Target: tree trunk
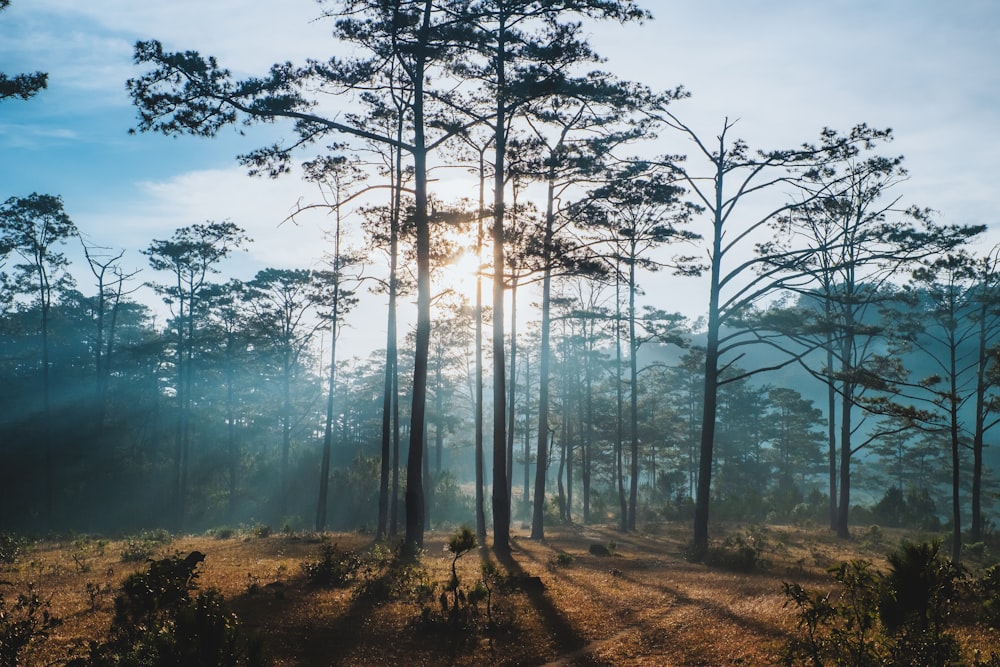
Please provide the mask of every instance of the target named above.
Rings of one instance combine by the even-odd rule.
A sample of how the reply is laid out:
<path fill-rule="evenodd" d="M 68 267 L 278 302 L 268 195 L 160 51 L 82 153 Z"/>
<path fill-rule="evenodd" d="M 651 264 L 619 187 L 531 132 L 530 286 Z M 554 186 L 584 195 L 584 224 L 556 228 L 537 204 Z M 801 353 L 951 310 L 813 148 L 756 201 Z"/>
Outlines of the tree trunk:
<path fill-rule="evenodd" d="M 326 420 L 321 458 L 319 488 L 315 528 L 318 533 L 326 529 L 331 456 L 332 452 L 334 413 L 335 374 L 337 327 L 337 310 L 338 284 L 334 284 L 334 312 L 331 324 L 331 348 L 329 360 L 330 366 L 328 374 L 328 392 L 326 406 Z"/>
<path fill-rule="evenodd" d="M 694 519 L 693 542 L 695 551 L 704 553 L 708 546 L 708 531 L 709 515 L 718 393 L 719 345 L 721 322 L 720 305 L 723 219 L 723 185 L 725 156 L 721 150 L 717 160 L 713 230 L 713 242 L 711 260 L 706 349 L 704 376 L 703 408 Z"/>
<path fill-rule="evenodd" d="M 397 323 L 397 301 L 398 243 L 402 179 L 402 153 L 397 149 L 395 153 L 394 177 L 390 217 L 390 263 L 388 281 L 388 302 L 385 370 L 383 388 L 379 498 L 376 541 L 383 539 L 388 531 L 390 492 L 390 457 L 394 460 L 395 476 L 398 472 L 398 421 L 393 415 L 398 399 L 395 394 L 398 374 Z M 396 510 L 393 506 L 391 534 L 395 534 Z M 402 142 L 402 121 L 397 126 L 397 141 Z M 397 446 L 394 450 L 393 441 Z"/>
<path fill-rule="evenodd" d="M 615 366 L 616 404 L 616 421 L 614 450 L 615 456 L 615 471 L 616 483 L 619 501 L 619 531 L 628 532 L 628 505 L 624 485 L 624 407 L 622 366 L 623 362 L 621 320 L 622 318 L 620 292 L 621 279 L 619 267 L 616 263 L 616 291 L 615 332 L 616 361 Z"/>
<path fill-rule="evenodd" d="M 635 278 L 635 251 L 633 242 L 633 249 L 630 256 L 628 289 L 629 293 L 629 305 L 628 309 L 629 327 L 630 369 L 630 432 L 631 454 L 628 523 L 628 530 L 636 531 L 639 466 L 638 409 L 638 372 L 637 363 L 638 343 L 636 335 L 635 318 L 635 293 L 636 289 Z"/>
<path fill-rule="evenodd" d="M 537 540 L 544 539 L 544 514 L 547 460 L 550 373 L 549 368 L 550 361 L 551 297 L 551 251 L 554 228 L 554 186 L 553 179 L 549 177 L 547 200 L 546 225 L 543 243 L 543 276 L 542 289 L 539 374 L 538 418 L 535 486 L 531 538 Z"/>
<path fill-rule="evenodd" d="M 411 417 L 407 465 L 405 551 L 413 558 L 423 545 L 424 529 L 424 495 L 422 469 L 424 453 L 426 394 L 430 329 L 430 247 L 427 182 L 427 156 L 424 129 L 424 87 L 426 54 L 433 0 L 425 0 L 413 81 L 414 87 L 413 121 L 414 125 L 413 159 L 414 163 L 414 212 L 417 273 L 417 319 L 415 337 Z"/>
<path fill-rule="evenodd" d="M 501 20 L 497 33 L 499 37 L 495 59 L 497 84 L 495 131 L 493 250 L 494 269 L 493 286 L 493 325 L 492 334 L 494 379 L 493 388 L 494 417 L 493 432 L 493 487 L 494 551 L 499 555 L 509 555 L 510 504 L 507 492 L 505 449 L 506 407 L 504 341 L 504 214 L 505 160 L 507 123 L 506 108 L 507 103 L 505 70 L 506 50 L 504 39 L 507 25 Z"/>

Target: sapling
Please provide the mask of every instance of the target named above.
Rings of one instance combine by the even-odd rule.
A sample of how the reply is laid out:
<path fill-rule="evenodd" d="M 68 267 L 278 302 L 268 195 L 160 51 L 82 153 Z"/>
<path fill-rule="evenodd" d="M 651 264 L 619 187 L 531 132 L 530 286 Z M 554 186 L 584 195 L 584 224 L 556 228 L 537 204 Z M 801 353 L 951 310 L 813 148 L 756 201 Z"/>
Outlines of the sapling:
<path fill-rule="evenodd" d="M 451 579 L 446 590 L 453 593 L 453 611 L 458 609 L 460 592 L 459 587 L 459 579 L 457 573 L 457 561 L 464 555 L 469 552 L 477 546 L 477 540 L 475 534 L 467 527 L 462 526 L 451 538 L 448 543 L 447 548 L 453 555 L 451 567 Z"/>

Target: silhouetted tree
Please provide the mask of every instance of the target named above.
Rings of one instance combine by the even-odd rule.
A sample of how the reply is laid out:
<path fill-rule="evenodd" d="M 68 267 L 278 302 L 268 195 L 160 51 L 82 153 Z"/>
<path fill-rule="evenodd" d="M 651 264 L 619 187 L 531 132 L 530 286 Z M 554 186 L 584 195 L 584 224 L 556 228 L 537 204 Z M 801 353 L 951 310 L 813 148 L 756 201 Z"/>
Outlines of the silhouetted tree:
<path fill-rule="evenodd" d="M 11 197 L 0 208 L 0 250 L 6 255 L 12 252 L 22 259 L 15 267 L 14 284 L 17 291 L 37 300 L 39 311 L 41 390 L 39 418 L 41 423 L 45 463 L 45 515 L 47 522 L 52 520 L 54 493 L 54 466 L 51 430 L 52 423 L 50 342 L 49 337 L 50 315 L 55 295 L 72 286 L 73 282 L 67 270 L 68 260 L 55 248 L 78 234 L 77 228 L 65 211 L 61 197 L 34 193 L 26 197 Z"/>
<path fill-rule="evenodd" d="M 833 188 L 815 186 L 816 176 L 832 161 L 880 138 L 884 134 L 861 125 L 845 136 L 824 129 L 819 145 L 804 144 L 798 148 L 752 152 L 745 142 L 727 137 L 734 124 L 727 119 L 714 142 L 703 140 L 702 136 L 665 106 L 656 113 L 663 124 L 694 144 L 697 163 L 668 156 L 661 161 L 690 192 L 696 205 L 707 211 L 709 273 L 704 394 L 693 539 L 697 551 L 708 547 L 709 510 L 719 386 L 740 380 L 745 375 L 721 376 L 732 362 L 725 355 L 744 346 L 756 329 L 748 328 L 724 334 L 724 326 L 733 324 L 759 301 L 803 280 L 802 271 L 790 272 L 772 268 L 778 257 L 783 263 L 806 262 L 818 252 L 815 246 L 775 249 L 763 244 L 757 256 L 746 260 L 745 255 L 774 222 L 821 197 Z M 785 201 L 771 199 L 752 211 L 749 204 L 793 188 L 802 194 Z M 706 165 L 704 173 L 697 169 L 698 162 Z M 782 363 L 794 363 L 794 357 Z M 749 369 L 750 374 L 763 369 Z"/>
<path fill-rule="evenodd" d="M 218 272 L 218 263 L 249 240 L 240 227 L 229 221 L 193 225 L 176 230 L 170 239 L 153 241 L 144 252 L 153 270 L 173 273 L 173 284 L 151 284 L 171 309 L 176 334 L 173 360 L 176 377 L 175 388 L 177 411 L 175 438 L 173 486 L 174 499 L 174 526 L 179 529 L 184 525 L 188 462 L 190 443 L 191 397 L 194 377 L 195 333 L 200 319 L 203 315 L 202 302 L 210 287 L 209 276 Z"/>
<path fill-rule="evenodd" d="M 128 82 L 129 91 L 140 115 L 138 130 L 161 132 L 169 135 L 188 134 L 211 137 L 224 127 L 238 122 L 267 123 L 283 118 L 292 121 L 300 140 L 256 149 L 240 158 L 254 172 L 277 176 L 289 170 L 293 152 L 331 136 L 352 138 L 387 144 L 412 155 L 414 171 L 414 214 L 417 254 L 417 325 L 406 498 L 406 545 L 412 553 L 423 544 L 423 492 L 421 472 L 424 450 L 424 429 L 428 349 L 430 326 L 430 249 L 428 219 L 427 154 L 454 134 L 459 128 L 446 129 L 435 139 L 428 139 L 426 84 L 433 67 L 450 55 L 451 19 L 443 20 L 433 0 L 401 0 L 389 3 L 366 0 L 343 0 L 325 14 L 335 19 L 334 37 L 359 45 L 368 54 L 346 61 L 336 58 L 310 61 L 300 68 L 289 63 L 273 65 L 268 75 L 237 81 L 212 58 L 193 52 L 169 53 L 156 41 L 139 42 L 135 49 L 135 62 L 153 66 L 153 70 Z M 397 133 L 378 133 L 354 116 L 340 116 L 338 108 L 328 115 L 316 101 L 326 95 L 367 94 L 387 62 L 396 63 L 403 84 L 412 91 L 404 108 L 412 126 L 412 139 L 401 141 Z"/>

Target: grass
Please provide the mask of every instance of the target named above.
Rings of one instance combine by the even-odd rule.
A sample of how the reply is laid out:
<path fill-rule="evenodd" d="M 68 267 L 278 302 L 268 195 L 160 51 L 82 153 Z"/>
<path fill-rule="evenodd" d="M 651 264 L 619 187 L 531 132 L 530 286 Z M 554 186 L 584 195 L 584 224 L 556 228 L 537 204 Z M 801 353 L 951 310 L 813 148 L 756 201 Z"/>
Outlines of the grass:
<path fill-rule="evenodd" d="M 421 608 L 432 607 L 450 578 L 454 555 L 445 548 L 452 533 L 427 533 L 421 581 L 437 583 L 435 591 L 423 590 L 423 596 L 384 601 L 357 594 L 358 580 L 343 587 L 312 586 L 302 565 L 321 559 L 323 544 L 368 555 L 374 547 L 370 536 L 297 534 L 183 536 L 155 543 L 153 559 L 197 550 L 206 554 L 199 579 L 201 589 L 217 588 L 247 627 L 262 631 L 278 667 L 325 665 L 636 665 L 773 665 L 796 623 L 781 585 L 787 580 L 811 589 L 834 589 L 826 567 L 860 557 L 884 567 L 884 554 L 904 536 L 885 529 L 872 541 L 868 531 L 859 529 L 856 540 L 840 541 L 821 529 L 733 526 L 715 533 L 740 546 L 752 538 L 760 564 L 749 572 L 687 561 L 687 525 L 664 524 L 626 535 L 602 526 L 549 529 L 547 541 L 537 542 L 516 530 L 512 562 L 503 565 L 515 575 L 509 589 L 497 592 L 495 623 L 471 630 L 421 622 Z M 118 587 L 129 574 L 144 569 L 147 563 L 121 560 L 128 540 L 87 543 L 78 538 L 61 542 L 42 542 L 26 547 L 14 562 L 0 565 L 0 580 L 9 596 L 33 582 L 62 622 L 47 641 L 37 645 L 27 664 L 61 664 L 69 656 L 82 654 L 87 641 L 103 636 L 111 620 L 113 594 L 93 592 Z M 970 625 L 955 632 L 967 653 L 1000 645 L 1000 631 Z M 459 579 L 469 587 L 481 577 L 481 558 L 470 555 L 457 561 Z M 588 551 L 591 544 L 615 544 L 614 556 L 595 556 Z"/>

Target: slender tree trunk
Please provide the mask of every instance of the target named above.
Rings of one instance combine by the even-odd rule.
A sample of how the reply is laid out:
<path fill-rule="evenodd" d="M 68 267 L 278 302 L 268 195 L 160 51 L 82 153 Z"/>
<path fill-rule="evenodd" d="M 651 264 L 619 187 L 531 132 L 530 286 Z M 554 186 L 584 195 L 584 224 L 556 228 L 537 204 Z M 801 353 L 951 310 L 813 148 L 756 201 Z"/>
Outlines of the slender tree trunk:
<path fill-rule="evenodd" d="M 950 431 L 952 466 L 951 476 L 952 486 L 952 510 L 953 516 L 952 561 L 957 564 L 960 560 L 962 540 L 961 530 L 962 524 L 960 497 L 960 454 L 959 419 L 958 370 L 956 357 L 958 344 L 954 339 L 954 329 L 950 333 L 949 357 L 950 367 L 950 394 L 949 398 L 950 418 Z"/>
<path fill-rule="evenodd" d="M 512 499 L 513 475 L 513 449 L 515 436 L 516 400 L 517 328 L 517 276 L 512 275 L 511 283 L 510 340 L 510 372 L 508 381 L 507 422 L 507 430 L 506 434 L 507 442 L 506 453 L 508 490 L 507 495 L 508 499 Z"/>
<path fill-rule="evenodd" d="M 427 371 L 430 331 L 430 246 L 427 186 L 427 158 L 424 129 L 423 87 L 425 76 L 425 62 L 433 0 L 425 0 L 418 49 L 421 49 L 414 70 L 414 103 L 413 107 L 414 139 L 413 150 L 415 185 L 414 191 L 417 274 L 417 317 L 414 354 L 410 440 L 407 467 L 405 548 L 411 557 L 423 546 L 424 493 L 422 475 L 424 447 Z"/>
<path fill-rule="evenodd" d="M 544 539 L 544 512 L 547 462 L 548 458 L 547 447 L 549 426 L 550 342 L 551 317 L 550 313 L 552 260 L 551 252 L 554 229 L 554 182 L 550 176 L 548 183 L 546 226 L 543 243 L 543 272 L 541 317 L 539 377 L 538 418 L 535 486 L 531 538 L 537 540 Z"/>
<path fill-rule="evenodd" d="M 987 349 L 987 334 L 988 298 L 985 293 L 985 279 L 980 294 L 977 351 L 976 411 L 973 441 L 973 470 L 971 494 L 971 510 L 970 543 L 982 542 L 982 526 L 981 503 L 984 434 L 986 409 L 986 374 L 988 362 Z"/>
<path fill-rule="evenodd" d="M 179 298 L 177 321 L 177 339 L 176 362 L 177 385 L 176 389 L 177 409 L 177 417 L 175 425 L 174 469 L 173 473 L 174 528 L 176 532 L 180 532 L 183 528 L 185 511 L 184 504 L 184 470 L 185 464 L 184 457 L 185 451 L 184 442 L 186 407 L 185 401 L 186 385 L 185 377 L 186 373 L 184 342 L 184 311 L 185 299 L 183 295 Z M 178 274 L 178 292 L 181 292 L 180 276 Z"/>
<path fill-rule="evenodd" d="M 531 410 L 530 389 L 531 385 L 530 374 L 530 354 L 525 354 L 525 401 L 523 439 L 523 496 L 522 501 L 523 513 L 525 517 L 531 517 L 530 472 L 530 445 L 531 437 L 530 418 Z"/>
<path fill-rule="evenodd" d="M 328 383 L 326 409 L 326 419 L 320 469 L 319 489 L 315 527 L 317 533 L 326 530 L 329 482 L 333 437 L 334 413 L 336 349 L 337 331 L 337 302 L 339 285 L 335 282 L 334 291 L 334 312 L 331 324 L 331 348 L 329 360 L 330 366 L 328 374 Z"/>
<path fill-rule="evenodd" d="M 827 402 L 828 422 L 827 426 L 828 448 L 829 509 L 829 524 L 831 530 L 836 530 L 838 513 L 837 514 L 838 501 L 837 497 L 838 489 L 837 443 L 835 414 L 836 410 L 836 389 L 832 376 L 827 378 Z M 826 344 L 826 359 L 828 372 L 832 373 L 834 367 L 833 336 L 829 333 Z M 828 298 L 825 303 L 827 324 L 832 321 L 832 311 Z"/>
<path fill-rule="evenodd" d="M 708 546 L 709 506 L 710 502 L 718 394 L 719 352 L 721 320 L 720 306 L 722 249 L 723 215 L 723 186 L 725 155 L 721 150 L 717 160 L 713 230 L 713 242 L 711 258 L 706 351 L 705 358 L 703 408 L 694 519 L 693 542 L 696 551 L 704 552 Z"/>
<path fill-rule="evenodd" d="M 485 496 L 484 475 L 484 402 L 483 375 L 483 333 L 482 252 L 484 236 L 483 222 L 486 214 L 485 203 L 485 148 L 480 152 L 479 175 L 479 203 L 477 221 L 477 232 L 476 255 L 477 261 L 475 319 L 475 443 L 474 451 L 475 461 L 475 497 L 476 535 L 480 544 L 486 545 L 486 523 L 484 505 Z"/>
<path fill-rule="evenodd" d="M 838 537 L 845 539 L 850 537 L 848 521 L 849 517 L 850 490 L 851 436 L 851 416 L 853 404 L 853 383 L 845 380 L 842 387 L 841 405 L 840 464 L 840 482 L 838 512 L 836 530 Z"/>
<path fill-rule="evenodd" d="M 586 342 L 585 375 L 584 381 L 586 406 L 585 427 L 583 442 L 581 476 L 583 499 L 583 524 L 588 524 L 591 519 L 591 450 L 593 439 L 593 418 L 592 357 L 593 349 L 594 322 L 591 321 L 590 333 L 585 335 Z"/>
<path fill-rule="evenodd" d="M 494 551 L 501 556 L 509 555 L 510 503 L 507 493 L 505 436 L 506 416 L 504 334 L 504 225 L 505 203 L 504 198 L 506 137 L 506 46 L 504 40 L 507 26 L 501 21 L 497 31 L 499 37 L 495 61 L 498 86 L 497 91 L 495 129 L 493 251 L 494 267 L 493 290 L 493 328 L 492 332 L 494 383 L 493 399 L 494 405 L 493 448 L 493 487 Z"/>
<path fill-rule="evenodd" d="M 49 316 L 51 301 L 51 294 L 49 290 L 47 277 L 42 261 L 38 260 L 38 267 L 40 279 L 41 315 L 40 325 L 42 344 L 42 400 L 44 455 L 45 485 L 45 520 L 49 529 L 54 529 L 54 502 L 55 490 L 54 467 L 55 467 L 53 445 L 51 403 L 50 354 L 49 333 Z"/>
<path fill-rule="evenodd" d="M 290 487 L 290 462 L 292 415 L 291 386 L 292 363 L 288 350 L 284 351 L 282 386 L 282 441 L 280 515 L 283 519 L 287 515 L 288 498 Z M 285 342 L 290 345 L 290 340 Z"/>
<path fill-rule="evenodd" d="M 239 459 L 235 428 L 236 412 L 234 362 L 231 351 L 234 344 L 231 333 L 226 344 L 228 361 L 226 371 L 226 403 L 228 464 L 228 503 L 227 514 L 230 522 L 234 521 L 236 510 L 237 482 L 237 474 Z"/>
<path fill-rule="evenodd" d="M 635 314 L 635 250 L 633 241 L 629 264 L 629 309 L 628 313 L 629 323 L 630 373 L 630 432 L 631 454 L 630 481 L 628 520 L 628 530 L 636 531 L 636 522 L 638 491 L 639 463 L 638 412 L 638 370 L 637 363 L 638 343 L 636 335 Z"/>
<path fill-rule="evenodd" d="M 386 537 L 388 518 L 388 507 L 390 499 L 390 458 L 394 459 L 396 472 L 393 476 L 398 473 L 398 420 L 394 415 L 394 407 L 399 399 L 395 395 L 398 373 L 398 360 L 397 337 L 398 243 L 400 213 L 401 209 L 402 165 L 402 153 L 397 148 L 395 155 L 390 221 L 390 262 L 388 282 L 388 302 L 385 370 L 383 388 L 379 500 L 376 541 Z M 402 119 L 397 126 L 397 140 L 402 144 Z M 394 506 L 392 535 L 395 535 L 395 508 Z M 391 447 L 395 440 L 397 447 L 394 454 Z M 393 503 L 398 501 L 393 497 Z"/>
<path fill-rule="evenodd" d="M 389 538 L 395 538 L 398 533 L 398 518 L 400 486 L 399 482 L 400 462 L 400 437 L 399 402 L 398 397 L 399 385 L 398 362 L 393 371 L 393 389 L 392 412 L 393 429 L 392 436 L 392 469 L 390 516 Z"/>
<path fill-rule="evenodd" d="M 624 404 L 622 366 L 623 362 L 622 347 L 620 286 L 621 282 L 619 267 L 616 263 L 616 304 L 615 331 L 616 363 L 615 368 L 616 402 L 615 455 L 615 476 L 620 508 L 619 523 L 619 531 L 628 532 L 628 504 L 624 484 Z"/>

